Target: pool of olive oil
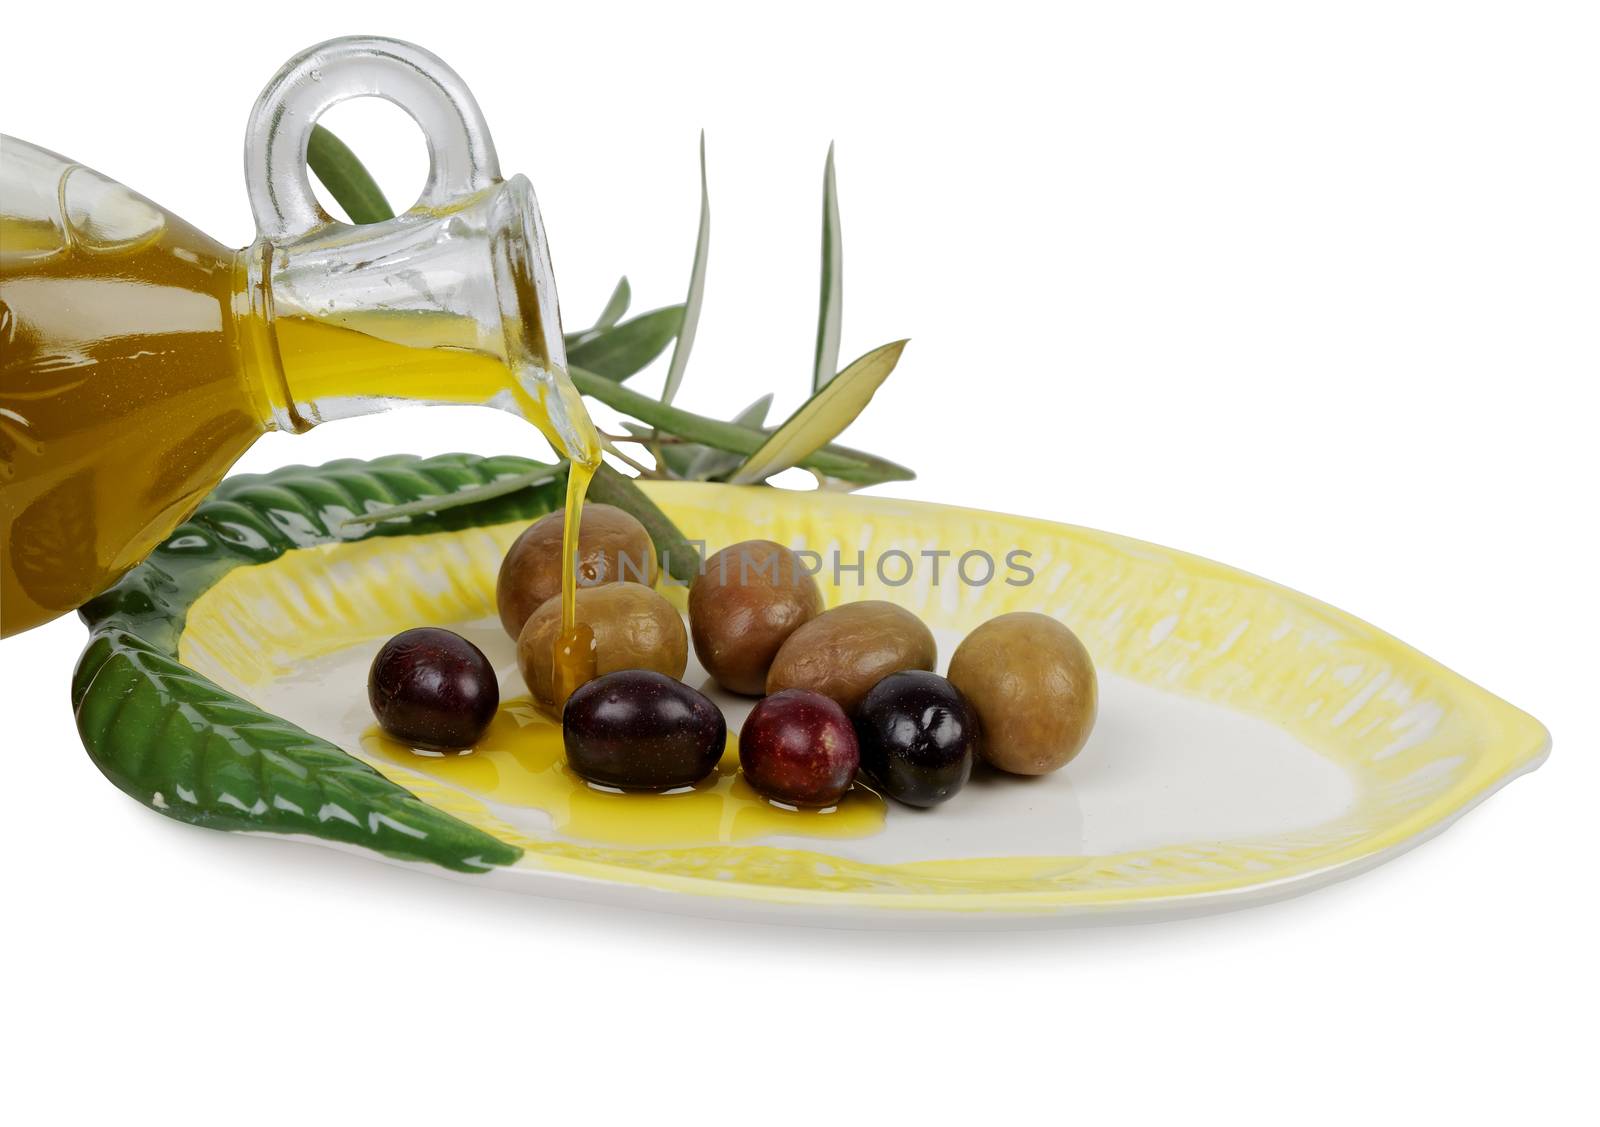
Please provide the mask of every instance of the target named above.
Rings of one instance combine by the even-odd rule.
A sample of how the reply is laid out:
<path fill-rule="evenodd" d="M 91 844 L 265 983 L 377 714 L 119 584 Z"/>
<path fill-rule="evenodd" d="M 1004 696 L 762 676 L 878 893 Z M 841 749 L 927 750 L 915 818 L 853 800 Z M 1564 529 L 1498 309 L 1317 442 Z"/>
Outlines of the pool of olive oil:
<path fill-rule="evenodd" d="M 554 831 L 566 837 L 609 844 L 639 846 L 731 842 L 770 837 L 847 838 L 867 836 L 882 830 L 886 800 L 858 782 L 836 806 L 823 810 L 800 810 L 772 803 L 754 791 L 738 770 L 737 734 L 730 733 L 722 760 L 708 778 L 695 785 L 664 793 L 631 793 L 586 783 L 566 765 L 561 725 L 540 711 L 529 698 L 505 700 L 483 738 L 466 754 L 421 753 L 383 733 L 375 724 L 362 734 L 361 746 L 367 758 L 377 766 L 390 764 L 424 774 L 498 806 L 535 808 L 549 815 Z"/>

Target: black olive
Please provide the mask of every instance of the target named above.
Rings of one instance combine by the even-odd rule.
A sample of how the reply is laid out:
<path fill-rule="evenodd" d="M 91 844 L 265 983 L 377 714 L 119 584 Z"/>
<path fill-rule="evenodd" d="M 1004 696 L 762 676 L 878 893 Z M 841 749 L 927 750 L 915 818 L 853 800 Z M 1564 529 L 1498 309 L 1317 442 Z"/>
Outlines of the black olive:
<path fill-rule="evenodd" d="M 500 699 L 494 668 L 481 650 L 464 638 L 448 630 L 426 627 L 407 630 L 391 638 L 379 651 L 369 671 L 368 700 L 382 730 L 394 738 L 417 748 L 432 750 L 464 750 L 476 743 L 494 716 Z"/>
<path fill-rule="evenodd" d="M 606 674 L 582 685 L 568 700 L 563 711 L 564 743 L 568 765 L 580 776 L 597 784 L 632 790 L 658 791 L 693 785 L 711 773 L 725 750 L 727 734 L 725 717 L 708 697 L 675 679 L 654 671 L 631 669 Z"/>
<path fill-rule="evenodd" d="M 883 678 L 864 696 L 855 716 L 862 770 L 889 796 L 910 806 L 931 807 L 947 800 L 965 785 L 972 770 L 978 735 L 977 716 L 964 696 L 946 678 L 924 671 L 902 671 Z"/>

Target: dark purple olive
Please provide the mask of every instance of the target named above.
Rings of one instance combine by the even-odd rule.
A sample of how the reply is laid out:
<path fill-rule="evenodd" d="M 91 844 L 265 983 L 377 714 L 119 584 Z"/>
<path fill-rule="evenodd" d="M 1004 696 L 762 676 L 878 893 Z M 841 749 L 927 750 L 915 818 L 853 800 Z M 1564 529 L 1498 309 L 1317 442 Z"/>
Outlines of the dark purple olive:
<path fill-rule="evenodd" d="M 426 627 L 406 630 L 390 639 L 379 651 L 370 668 L 368 683 L 369 704 L 383 731 L 399 741 L 427 750 L 463 750 L 475 745 L 494 716 L 500 699 L 494 668 L 480 649 L 464 638 L 448 630 Z"/>
<path fill-rule="evenodd" d="M 770 799 L 795 806 L 824 807 L 835 805 L 851 786 L 859 763 L 857 738 L 843 709 L 832 699 L 807 689 L 788 689 L 768 696 L 755 705 L 741 729 L 739 742 L 740 766 L 753 789 Z"/>
<path fill-rule="evenodd" d="M 977 747 L 978 724 L 974 710 L 958 689 L 943 677 L 924 671 L 903 671 L 884 677 L 865 695 L 855 715 L 862 769 L 885 794 L 909 806 L 930 807 L 948 800 L 969 780 Z"/>
<path fill-rule="evenodd" d="M 667 675 L 648 670 L 632 669 L 613 672 L 585 683 L 570 696 L 563 710 L 563 735 L 568 766 L 581 777 L 597 784 L 631 790 L 659 791 L 693 785 L 711 773 L 724 752 L 727 737 L 726 720 L 715 704 L 705 695 Z"/>

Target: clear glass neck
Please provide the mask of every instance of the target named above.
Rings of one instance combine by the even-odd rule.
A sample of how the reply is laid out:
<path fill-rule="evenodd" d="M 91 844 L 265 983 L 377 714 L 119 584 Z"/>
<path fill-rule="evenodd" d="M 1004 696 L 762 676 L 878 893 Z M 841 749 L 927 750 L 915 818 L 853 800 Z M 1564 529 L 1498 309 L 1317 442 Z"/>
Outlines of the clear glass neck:
<path fill-rule="evenodd" d="M 271 395 L 273 424 L 297 432 L 327 420 L 380 411 L 402 403 L 471 403 L 501 407 L 528 418 L 567 456 L 584 463 L 598 460 L 599 439 L 565 373 L 565 354 L 554 283 L 536 203 L 528 181 L 519 175 L 441 209 L 416 209 L 389 221 L 357 227 L 335 222 L 289 243 L 261 239 L 244 254 L 250 326 L 264 326 L 265 338 L 252 341 L 265 379 L 281 381 Z"/>

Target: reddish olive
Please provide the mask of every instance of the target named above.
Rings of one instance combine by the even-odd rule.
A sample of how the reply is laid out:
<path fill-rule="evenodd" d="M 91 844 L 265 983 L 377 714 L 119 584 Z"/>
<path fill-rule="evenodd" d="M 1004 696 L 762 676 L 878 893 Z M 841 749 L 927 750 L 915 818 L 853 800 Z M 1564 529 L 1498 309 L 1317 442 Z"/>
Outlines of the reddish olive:
<path fill-rule="evenodd" d="M 863 771 L 887 795 L 910 806 L 931 807 L 947 800 L 967 783 L 972 769 L 978 741 L 978 724 L 975 712 L 962 694 L 946 678 L 924 671 L 902 671 L 881 679 L 864 697 L 854 717 Z"/>
<path fill-rule="evenodd" d="M 796 806 L 827 807 L 836 804 L 851 786 L 859 764 L 858 740 L 843 709 L 834 700 L 810 690 L 792 689 L 776 693 L 757 702 L 742 727 L 739 740 L 740 763 L 746 779 L 755 790 L 772 800 Z"/>
<path fill-rule="evenodd" d="M 710 774 L 726 749 L 726 720 L 715 704 L 702 693 L 669 676 L 650 670 L 630 669 L 605 674 L 577 688 L 563 709 L 563 736 L 568 765 L 577 775 L 597 784 L 632 790 L 660 791 L 693 785 Z"/>
<path fill-rule="evenodd" d="M 381 729 L 396 740 L 426 750 L 463 750 L 475 744 L 494 717 L 499 701 L 498 683 L 492 665 L 480 649 L 459 635 L 440 628 L 424 627 L 402 631 L 382 646 L 369 669 L 368 688 L 369 703 Z"/>

